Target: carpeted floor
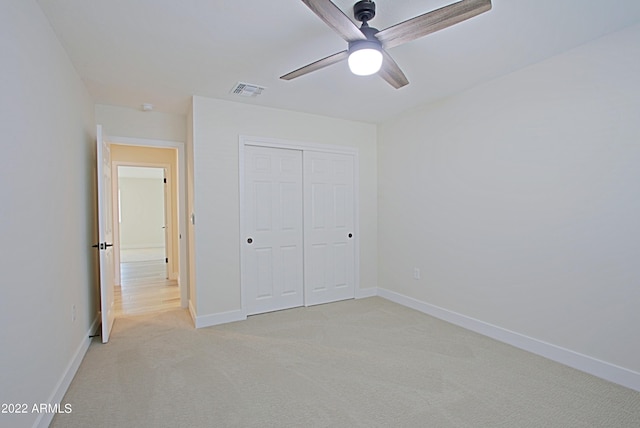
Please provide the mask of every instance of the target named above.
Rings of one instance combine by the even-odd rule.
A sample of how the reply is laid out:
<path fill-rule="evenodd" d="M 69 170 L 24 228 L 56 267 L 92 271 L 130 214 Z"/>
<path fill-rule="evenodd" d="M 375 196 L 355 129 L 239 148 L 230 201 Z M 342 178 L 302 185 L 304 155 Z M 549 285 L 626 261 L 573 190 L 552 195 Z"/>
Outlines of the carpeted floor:
<path fill-rule="evenodd" d="M 594 377 L 379 298 L 367 298 L 253 316 L 246 321 L 195 330 L 185 310 L 117 319 L 110 343 L 103 345 L 96 340 L 91 346 L 63 402 L 72 404 L 73 413 L 56 415 L 52 427 L 510 427 L 640 427 L 640 393 Z"/>

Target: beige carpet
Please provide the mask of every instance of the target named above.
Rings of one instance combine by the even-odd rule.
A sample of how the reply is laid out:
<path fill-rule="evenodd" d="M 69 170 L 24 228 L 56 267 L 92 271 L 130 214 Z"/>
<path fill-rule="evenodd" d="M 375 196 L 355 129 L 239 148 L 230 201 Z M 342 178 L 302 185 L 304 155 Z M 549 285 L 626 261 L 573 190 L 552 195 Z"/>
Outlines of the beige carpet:
<path fill-rule="evenodd" d="M 56 415 L 52 427 L 565 427 L 640 427 L 640 394 L 457 327 L 379 298 L 368 298 L 252 316 L 246 321 L 194 330 L 187 313 L 181 310 L 117 319 L 109 345 L 93 342 L 63 402 L 72 404 L 73 413 Z"/>

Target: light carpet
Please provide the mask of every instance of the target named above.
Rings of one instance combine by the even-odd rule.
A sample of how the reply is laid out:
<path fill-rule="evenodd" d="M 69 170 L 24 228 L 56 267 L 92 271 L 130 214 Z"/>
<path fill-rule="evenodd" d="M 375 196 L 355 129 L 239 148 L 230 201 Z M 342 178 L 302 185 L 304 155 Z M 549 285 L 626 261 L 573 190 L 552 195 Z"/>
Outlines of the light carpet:
<path fill-rule="evenodd" d="M 639 393 L 526 352 L 380 298 L 375 297 L 251 316 L 245 321 L 195 330 L 185 310 L 117 319 L 109 344 L 103 345 L 94 340 L 62 403 L 71 403 L 73 413 L 56 415 L 52 427 L 511 427 L 640 427 L 640 397 Z"/>

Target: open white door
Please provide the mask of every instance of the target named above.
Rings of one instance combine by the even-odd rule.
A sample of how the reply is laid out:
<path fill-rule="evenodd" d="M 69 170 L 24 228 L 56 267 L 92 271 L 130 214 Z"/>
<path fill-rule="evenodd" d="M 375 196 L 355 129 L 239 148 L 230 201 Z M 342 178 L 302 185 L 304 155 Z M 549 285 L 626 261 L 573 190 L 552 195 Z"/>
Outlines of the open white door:
<path fill-rule="evenodd" d="M 98 244 L 94 245 L 99 251 L 100 288 L 102 327 L 102 342 L 107 343 L 115 319 L 114 300 L 114 269 L 113 236 L 112 184 L 110 150 L 108 144 L 104 139 L 101 125 L 97 125 L 97 152 L 98 218 L 99 240 Z"/>

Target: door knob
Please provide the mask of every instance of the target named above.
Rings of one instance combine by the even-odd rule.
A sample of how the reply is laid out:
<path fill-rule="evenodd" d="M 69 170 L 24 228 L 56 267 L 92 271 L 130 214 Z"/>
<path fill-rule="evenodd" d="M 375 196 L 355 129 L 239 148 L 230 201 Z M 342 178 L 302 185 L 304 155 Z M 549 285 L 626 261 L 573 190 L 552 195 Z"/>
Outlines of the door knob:
<path fill-rule="evenodd" d="M 352 238 L 353 236 L 352 232 L 351 234 L 350 232 L 348 235 L 349 238 Z"/>
<path fill-rule="evenodd" d="M 250 244 L 254 241 L 253 240 L 252 238 L 248 238 L 247 241 L 248 244 Z"/>
<path fill-rule="evenodd" d="M 105 250 L 106 248 L 111 247 L 114 245 L 109 243 L 103 242 L 104 243 L 100 243 L 93 245 L 92 244 L 92 248 L 97 248 L 101 250 Z"/>

